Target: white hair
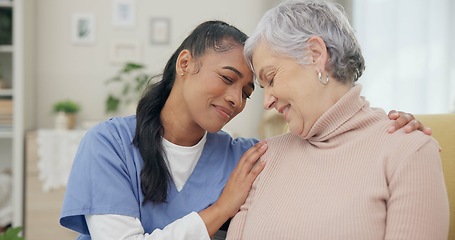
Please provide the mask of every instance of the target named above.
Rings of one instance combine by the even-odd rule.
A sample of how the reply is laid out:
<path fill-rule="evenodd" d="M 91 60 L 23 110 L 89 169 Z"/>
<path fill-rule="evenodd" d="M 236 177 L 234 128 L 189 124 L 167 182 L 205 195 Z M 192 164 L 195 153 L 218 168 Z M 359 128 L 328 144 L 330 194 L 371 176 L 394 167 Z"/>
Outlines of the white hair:
<path fill-rule="evenodd" d="M 287 0 L 266 12 L 253 33 L 248 39 L 245 44 L 244 52 L 250 66 L 252 67 L 252 55 L 259 42 L 265 43 L 269 47 L 275 52 L 279 54 L 291 57 L 301 64 L 304 65 L 310 64 L 308 52 L 308 39 L 313 36 L 318 36 L 322 38 L 326 45 L 329 57 L 327 71 L 332 74 L 335 78 L 344 83 L 356 81 L 361 75 L 366 66 L 358 42 L 341 5 L 319 1 Z"/>

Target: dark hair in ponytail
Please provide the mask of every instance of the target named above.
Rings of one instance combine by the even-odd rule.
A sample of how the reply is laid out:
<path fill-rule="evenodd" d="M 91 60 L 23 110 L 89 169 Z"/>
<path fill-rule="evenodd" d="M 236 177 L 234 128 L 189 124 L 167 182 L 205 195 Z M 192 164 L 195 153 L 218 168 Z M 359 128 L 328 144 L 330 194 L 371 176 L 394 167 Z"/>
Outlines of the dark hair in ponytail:
<path fill-rule="evenodd" d="M 233 26 L 221 21 L 207 21 L 196 27 L 193 31 L 181 44 L 168 61 L 161 76 L 160 81 L 147 87 L 144 94 L 138 104 L 136 112 L 136 130 L 133 144 L 139 149 L 144 162 L 140 177 L 141 179 L 141 188 L 144 195 L 144 199 L 143 204 L 149 201 L 156 204 L 166 202 L 169 184 L 172 180 L 170 172 L 167 166 L 163 146 L 161 140 L 164 130 L 162 126 L 160 115 L 162 109 L 169 95 L 174 83 L 176 75 L 176 61 L 181 51 L 185 49 L 189 50 L 194 58 L 197 58 L 205 53 L 209 49 L 220 52 L 231 50 L 233 43 L 243 46 L 248 36 Z"/>

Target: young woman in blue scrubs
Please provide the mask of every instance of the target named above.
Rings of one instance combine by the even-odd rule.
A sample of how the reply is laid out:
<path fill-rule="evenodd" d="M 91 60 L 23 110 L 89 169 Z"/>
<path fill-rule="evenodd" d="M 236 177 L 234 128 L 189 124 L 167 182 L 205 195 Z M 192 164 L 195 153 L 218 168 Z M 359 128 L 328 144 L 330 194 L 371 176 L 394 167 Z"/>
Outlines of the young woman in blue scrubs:
<path fill-rule="evenodd" d="M 233 139 L 221 128 L 244 109 L 246 101 L 254 90 L 253 75 L 245 61 L 243 53 L 243 45 L 248 36 L 236 28 L 220 21 L 208 21 L 199 25 L 183 42 L 170 58 L 158 83 L 150 86 L 139 102 L 136 116 L 117 117 L 101 123 L 88 131 L 79 146 L 68 183 L 60 220 L 61 225 L 80 233 L 79 239 L 209 239 L 227 220 L 235 215 L 245 200 L 253 182 L 265 165 L 257 160 L 267 149 L 266 142 L 253 139 L 238 138 Z M 409 114 L 396 114 L 390 117 L 396 120 L 395 125 L 401 127 L 408 123 L 408 128 L 423 130 L 423 126 Z"/>

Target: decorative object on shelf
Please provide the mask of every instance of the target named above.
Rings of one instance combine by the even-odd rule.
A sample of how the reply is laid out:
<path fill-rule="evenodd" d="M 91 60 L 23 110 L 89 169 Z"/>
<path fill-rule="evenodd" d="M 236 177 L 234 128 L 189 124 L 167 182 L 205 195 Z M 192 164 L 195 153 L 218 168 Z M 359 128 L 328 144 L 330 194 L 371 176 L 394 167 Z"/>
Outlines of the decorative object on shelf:
<path fill-rule="evenodd" d="M 3 78 L 3 71 L 1 63 L 0 66 L 0 89 L 2 89 L 6 88 L 6 83 L 4 79 Z"/>
<path fill-rule="evenodd" d="M 4 80 L 3 79 L 3 72 L 1 64 L 0 65 L 0 89 L 5 88 L 6 85 Z"/>
<path fill-rule="evenodd" d="M 12 129 L 13 121 L 13 100 L 10 98 L 0 98 L 0 131 L 9 131 Z"/>
<path fill-rule="evenodd" d="M 0 8 L 0 45 L 11 45 L 12 43 L 12 9 L 10 8 Z"/>
<path fill-rule="evenodd" d="M 76 115 L 80 110 L 80 105 L 77 103 L 73 101 L 68 99 L 69 100 L 64 100 L 56 102 L 53 106 L 53 112 L 56 113 L 55 123 L 55 127 L 58 129 L 74 129 L 76 125 Z"/>
<path fill-rule="evenodd" d="M 0 234 L 0 240 L 24 240 L 24 237 L 19 236 L 23 229 L 23 227 L 9 227 L 4 233 Z"/>
<path fill-rule="evenodd" d="M 113 114 L 121 112 L 124 114 L 131 114 L 135 112 L 136 105 L 139 98 L 144 88 L 151 77 L 152 76 L 144 72 L 145 66 L 141 64 L 132 62 L 127 62 L 118 73 L 118 74 L 111 78 L 106 81 L 106 84 L 111 86 L 114 91 L 110 90 L 112 91 L 108 94 L 105 104 L 106 104 L 105 112 L 109 114 Z"/>
<path fill-rule="evenodd" d="M 12 186 L 11 171 L 6 169 L 1 171 L 0 172 L 0 233 L 4 232 L 7 228 L 12 222 L 12 216 L 13 212 L 12 203 Z"/>

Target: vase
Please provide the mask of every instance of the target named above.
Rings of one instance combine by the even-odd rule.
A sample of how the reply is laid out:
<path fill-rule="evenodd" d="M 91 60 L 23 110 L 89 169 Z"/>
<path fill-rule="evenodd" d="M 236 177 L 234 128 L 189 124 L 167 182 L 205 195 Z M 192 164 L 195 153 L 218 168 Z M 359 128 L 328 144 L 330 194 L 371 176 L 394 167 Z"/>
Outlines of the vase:
<path fill-rule="evenodd" d="M 67 122 L 67 129 L 75 129 L 76 125 L 76 114 L 72 114 L 66 113 L 65 116 L 66 114 Z"/>
<path fill-rule="evenodd" d="M 76 123 L 76 114 L 62 112 L 58 112 L 55 118 L 55 128 L 59 130 L 68 130 L 75 129 Z"/>

